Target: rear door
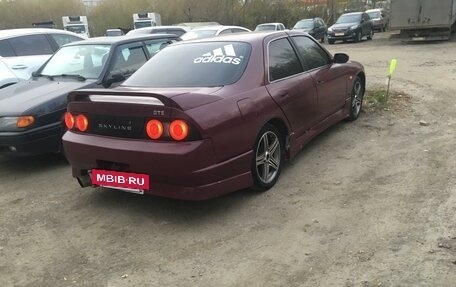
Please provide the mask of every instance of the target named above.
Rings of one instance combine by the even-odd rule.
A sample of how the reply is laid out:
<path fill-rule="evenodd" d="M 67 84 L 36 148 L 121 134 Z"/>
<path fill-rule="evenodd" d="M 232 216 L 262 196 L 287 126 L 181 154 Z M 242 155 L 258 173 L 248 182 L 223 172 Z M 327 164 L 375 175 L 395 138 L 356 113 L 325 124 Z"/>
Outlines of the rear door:
<path fill-rule="evenodd" d="M 29 79 L 32 73 L 38 69 L 54 52 L 52 45 L 44 34 L 40 34 L 36 35 L 30 35 L 15 37 L 7 40 L 14 52 L 16 56 L 12 57 L 8 57 L 4 59 L 5 61 L 18 77 L 22 79 Z"/>
<path fill-rule="evenodd" d="M 318 117 L 317 110 L 317 92 L 314 81 L 310 73 L 306 72 L 288 37 L 284 37 L 271 41 L 266 47 L 266 66 L 268 70 L 268 83 L 266 87 L 271 96 L 280 107 L 284 113 L 294 133 L 298 137 L 315 124 Z"/>

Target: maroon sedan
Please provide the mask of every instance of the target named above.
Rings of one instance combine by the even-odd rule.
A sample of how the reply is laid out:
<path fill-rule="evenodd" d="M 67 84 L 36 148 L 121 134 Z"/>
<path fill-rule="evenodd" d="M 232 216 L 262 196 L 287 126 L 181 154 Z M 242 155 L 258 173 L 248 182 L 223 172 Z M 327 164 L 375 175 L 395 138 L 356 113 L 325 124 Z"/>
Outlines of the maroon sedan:
<path fill-rule="evenodd" d="M 327 128 L 344 119 L 355 120 L 360 113 L 366 82 L 363 66 L 355 62 L 349 62 L 346 54 L 332 55 L 307 34 L 291 31 L 282 31 L 273 33 L 248 33 L 173 44 L 157 54 L 118 88 L 109 90 L 82 90 L 71 93 L 65 121 L 68 129 L 63 138 L 64 150 L 72 166 L 73 176 L 77 178 L 81 186 L 98 186 L 189 200 L 202 200 L 249 187 L 262 191 L 270 189 L 278 180 L 284 160 L 293 158 L 308 141 Z"/>

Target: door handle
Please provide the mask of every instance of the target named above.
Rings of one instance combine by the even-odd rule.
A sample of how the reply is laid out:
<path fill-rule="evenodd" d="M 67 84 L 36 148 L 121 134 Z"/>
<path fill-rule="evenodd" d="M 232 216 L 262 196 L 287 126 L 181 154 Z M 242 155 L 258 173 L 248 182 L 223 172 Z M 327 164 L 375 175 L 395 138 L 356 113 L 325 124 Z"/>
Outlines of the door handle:
<path fill-rule="evenodd" d="M 18 64 L 20 65 L 13 65 L 11 68 L 15 70 L 19 70 L 29 68 L 25 65 L 24 65 Z"/>
<path fill-rule="evenodd" d="M 323 80 L 317 80 L 317 84 L 323 84 L 326 82 Z"/>

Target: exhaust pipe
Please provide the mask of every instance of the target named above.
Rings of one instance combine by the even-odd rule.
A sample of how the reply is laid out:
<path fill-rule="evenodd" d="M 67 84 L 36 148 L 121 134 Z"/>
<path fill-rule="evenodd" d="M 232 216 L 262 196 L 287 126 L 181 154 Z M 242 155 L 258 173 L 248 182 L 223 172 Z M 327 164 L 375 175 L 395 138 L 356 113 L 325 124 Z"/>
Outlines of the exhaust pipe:
<path fill-rule="evenodd" d="M 77 180 L 80 185 L 82 188 L 87 187 L 92 185 L 91 177 L 87 174 L 88 175 L 84 175 L 76 178 L 78 179 Z"/>

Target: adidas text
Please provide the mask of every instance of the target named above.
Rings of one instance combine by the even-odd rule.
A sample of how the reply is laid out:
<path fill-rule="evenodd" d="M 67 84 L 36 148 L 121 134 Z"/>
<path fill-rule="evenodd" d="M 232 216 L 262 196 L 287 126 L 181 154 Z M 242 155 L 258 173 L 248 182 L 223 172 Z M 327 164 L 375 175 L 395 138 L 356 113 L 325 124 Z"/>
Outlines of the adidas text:
<path fill-rule="evenodd" d="M 229 64 L 238 65 L 240 64 L 242 59 L 237 57 L 233 57 L 229 56 L 221 55 L 216 56 L 212 55 L 213 56 L 199 57 L 194 60 L 194 63 L 198 64 L 199 63 L 222 63 Z"/>

